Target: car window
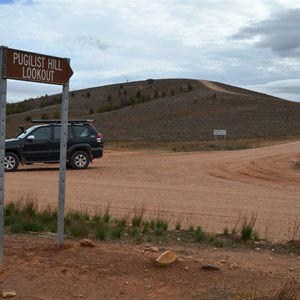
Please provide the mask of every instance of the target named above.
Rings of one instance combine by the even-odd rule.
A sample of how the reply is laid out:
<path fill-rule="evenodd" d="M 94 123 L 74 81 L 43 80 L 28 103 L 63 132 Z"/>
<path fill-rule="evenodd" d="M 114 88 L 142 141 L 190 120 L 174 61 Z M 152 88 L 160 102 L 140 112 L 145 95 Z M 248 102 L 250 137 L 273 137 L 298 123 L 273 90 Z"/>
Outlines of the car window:
<path fill-rule="evenodd" d="M 74 126 L 75 133 L 76 137 L 82 138 L 87 137 L 90 135 L 90 132 L 88 127 L 84 126 Z"/>
<path fill-rule="evenodd" d="M 59 126 L 55 126 L 54 129 L 54 139 L 60 139 L 61 131 L 61 127 Z M 68 138 L 73 138 L 73 136 L 72 131 L 70 126 L 68 126 Z"/>
<path fill-rule="evenodd" d="M 35 140 L 50 140 L 51 138 L 51 128 L 49 127 L 41 127 L 37 129 L 33 132 L 32 133 L 33 136 L 34 134 Z"/>
<path fill-rule="evenodd" d="M 27 136 L 29 136 L 32 131 L 35 131 L 33 130 L 37 127 L 35 126 L 32 127 L 24 131 L 18 135 L 17 136 L 18 139 L 22 139 L 26 137 Z"/>

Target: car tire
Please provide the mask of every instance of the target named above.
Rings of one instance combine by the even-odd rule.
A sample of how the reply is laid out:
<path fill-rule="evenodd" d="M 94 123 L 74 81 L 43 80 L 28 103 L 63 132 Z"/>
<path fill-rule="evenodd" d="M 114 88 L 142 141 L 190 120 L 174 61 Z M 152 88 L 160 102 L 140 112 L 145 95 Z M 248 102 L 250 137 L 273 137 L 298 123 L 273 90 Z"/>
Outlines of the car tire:
<path fill-rule="evenodd" d="M 70 162 L 73 169 L 84 169 L 88 167 L 90 160 L 89 162 L 89 157 L 87 153 L 84 151 L 77 151 L 72 154 Z"/>
<path fill-rule="evenodd" d="M 19 165 L 19 158 L 15 153 L 11 152 L 7 152 L 5 155 L 4 164 L 4 168 L 6 172 L 16 171 Z"/>

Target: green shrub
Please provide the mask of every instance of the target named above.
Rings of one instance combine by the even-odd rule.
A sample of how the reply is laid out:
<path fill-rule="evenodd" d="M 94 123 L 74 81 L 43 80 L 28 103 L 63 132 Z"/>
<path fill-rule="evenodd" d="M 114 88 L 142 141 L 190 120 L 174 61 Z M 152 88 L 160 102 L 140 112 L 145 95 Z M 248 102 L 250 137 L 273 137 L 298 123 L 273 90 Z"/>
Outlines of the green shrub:
<path fill-rule="evenodd" d="M 44 230 L 44 226 L 40 223 L 36 221 L 38 220 L 24 220 L 23 223 L 23 231 L 28 232 L 32 231 L 33 232 L 39 232 Z"/>
<path fill-rule="evenodd" d="M 60 119 L 60 113 L 56 111 L 53 116 L 55 120 L 56 119 Z"/>
<path fill-rule="evenodd" d="M 10 232 L 13 234 L 21 233 L 23 230 L 23 225 L 21 223 L 17 223 L 10 226 Z"/>
<path fill-rule="evenodd" d="M 109 228 L 106 226 L 101 226 L 97 228 L 95 232 L 96 239 L 102 240 L 102 241 L 107 239 L 109 231 Z"/>
<path fill-rule="evenodd" d="M 73 222 L 69 229 L 71 235 L 75 237 L 88 237 L 90 231 L 88 226 L 83 222 Z"/>
<path fill-rule="evenodd" d="M 114 228 L 113 230 L 112 228 L 111 234 L 111 238 L 114 239 L 120 239 L 122 236 L 123 231 L 122 228 Z"/>
<path fill-rule="evenodd" d="M 256 222 L 256 220 L 257 216 L 254 214 L 253 213 L 249 221 L 245 215 L 244 220 L 241 230 L 241 236 L 242 240 L 246 241 L 247 240 L 251 239 L 253 232 L 253 228 Z"/>
<path fill-rule="evenodd" d="M 35 217 L 36 213 L 37 215 L 38 209 L 37 202 L 33 200 L 27 200 L 23 205 L 22 210 L 26 217 Z"/>
<path fill-rule="evenodd" d="M 161 228 L 155 228 L 155 231 L 154 232 L 156 236 L 161 236 L 163 233 L 163 229 Z"/>
<path fill-rule="evenodd" d="M 134 215 L 131 222 L 132 222 L 132 226 L 136 227 L 140 227 L 142 223 L 144 212 L 145 211 L 144 208 L 138 209 L 135 208 L 134 211 Z"/>
<path fill-rule="evenodd" d="M 226 226 L 223 231 L 223 233 L 225 236 L 229 236 L 229 230 Z"/>
<path fill-rule="evenodd" d="M 199 242 L 203 241 L 205 238 L 205 233 L 202 229 L 201 226 L 198 226 L 194 232 L 194 236 L 196 241 Z"/>
<path fill-rule="evenodd" d="M 129 229 L 129 233 L 131 237 L 136 237 L 137 236 L 139 232 L 137 228 L 135 227 L 133 227 Z"/>
<path fill-rule="evenodd" d="M 125 228 L 127 223 L 127 219 L 126 217 L 122 217 L 122 218 L 115 219 L 115 224 L 116 224 L 118 228 Z"/>
<path fill-rule="evenodd" d="M 181 222 L 179 221 L 177 221 L 175 225 L 175 230 L 179 231 L 181 228 Z"/>
<path fill-rule="evenodd" d="M 108 204 L 105 211 L 103 216 L 103 220 L 105 223 L 109 223 L 111 219 L 110 210 L 110 204 Z"/>
<path fill-rule="evenodd" d="M 168 229 L 168 222 L 162 219 L 158 218 L 157 218 L 155 222 L 155 228 L 157 229 L 161 229 L 165 231 Z"/>
<path fill-rule="evenodd" d="M 38 217 L 41 222 L 44 223 L 56 222 L 58 214 L 57 211 L 52 210 L 50 206 L 46 209 L 45 209 L 39 213 L 38 212 Z"/>
<path fill-rule="evenodd" d="M 15 215 L 20 213 L 20 212 L 15 203 L 13 202 L 8 203 L 5 207 L 5 208 L 4 212 L 6 216 Z"/>
<path fill-rule="evenodd" d="M 191 233 L 194 233 L 195 230 L 194 225 L 190 224 L 192 225 L 189 225 L 188 231 Z"/>
<path fill-rule="evenodd" d="M 40 118 L 43 120 L 48 120 L 48 115 L 49 114 L 43 113 Z"/>
<path fill-rule="evenodd" d="M 143 227 L 142 232 L 143 234 L 147 234 L 149 232 L 150 226 L 150 222 L 146 221 L 143 222 Z"/>
<path fill-rule="evenodd" d="M 153 220 L 151 220 L 150 223 L 150 225 L 149 225 L 152 230 L 154 230 L 156 225 L 156 222 Z"/>

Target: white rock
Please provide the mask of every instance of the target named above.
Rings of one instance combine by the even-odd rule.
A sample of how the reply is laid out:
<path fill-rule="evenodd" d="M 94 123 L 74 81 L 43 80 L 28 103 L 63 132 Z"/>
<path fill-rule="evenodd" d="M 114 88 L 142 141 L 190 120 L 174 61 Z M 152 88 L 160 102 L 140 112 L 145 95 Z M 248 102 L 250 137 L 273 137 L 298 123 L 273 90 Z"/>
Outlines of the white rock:
<path fill-rule="evenodd" d="M 80 241 L 80 245 L 84 247 L 95 247 L 95 244 L 91 241 L 93 240 L 87 239 L 83 239 L 81 240 Z"/>
<path fill-rule="evenodd" d="M 11 290 L 3 290 L 2 293 L 2 297 L 5 298 L 15 297 L 17 295 L 15 291 Z"/>
<path fill-rule="evenodd" d="M 172 252 L 168 250 L 167 250 L 159 256 L 156 260 L 156 264 L 160 266 L 166 266 L 173 263 L 177 260 L 177 256 Z"/>

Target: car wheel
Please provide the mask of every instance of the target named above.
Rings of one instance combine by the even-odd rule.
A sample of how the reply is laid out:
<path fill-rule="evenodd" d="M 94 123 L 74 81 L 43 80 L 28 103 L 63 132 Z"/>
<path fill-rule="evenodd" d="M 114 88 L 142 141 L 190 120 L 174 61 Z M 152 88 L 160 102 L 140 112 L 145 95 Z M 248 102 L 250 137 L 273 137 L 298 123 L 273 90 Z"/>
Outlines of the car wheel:
<path fill-rule="evenodd" d="M 19 160 L 18 156 L 14 153 L 10 152 L 8 152 L 5 154 L 4 165 L 5 171 L 14 171 L 18 168 L 19 164 Z"/>
<path fill-rule="evenodd" d="M 71 165 L 73 169 L 84 169 L 88 167 L 89 163 L 89 158 L 88 154 L 84 151 L 76 151 L 71 157 Z"/>

